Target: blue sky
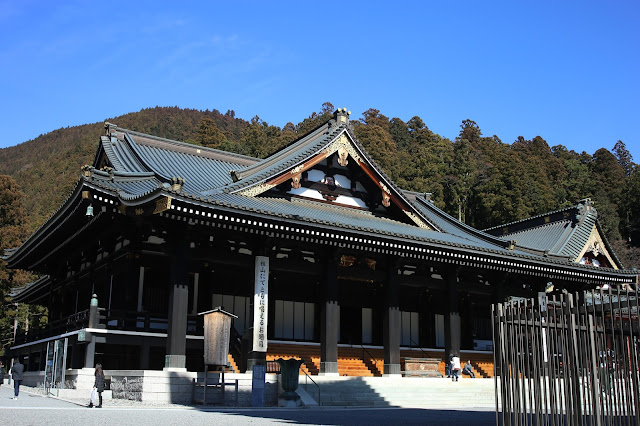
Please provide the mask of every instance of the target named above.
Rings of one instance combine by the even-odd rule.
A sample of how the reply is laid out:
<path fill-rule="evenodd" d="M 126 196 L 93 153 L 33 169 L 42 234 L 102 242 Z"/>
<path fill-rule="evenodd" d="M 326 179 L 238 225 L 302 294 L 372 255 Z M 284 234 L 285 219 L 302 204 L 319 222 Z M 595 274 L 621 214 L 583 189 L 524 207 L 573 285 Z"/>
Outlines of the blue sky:
<path fill-rule="evenodd" d="M 367 108 L 378 108 L 384 115 L 408 120 L 418 114 L 433 131 L 451 139 L 457 137 L 461 121 L 468 118 L 477 122 L 484 135 L 496 135 L 509 144 L 521 135 L 528 139 L 540 135 L 549 143 L 592 154 L 601 146 L 611 150 L 620 138 L 640 163 L 640 141 L 638 137 L 640 54 L 639 2 L 626 1 L 523 1 L 505 2 L 344 1 L 328 2 L 279 1 L 179 1 L 52 1 L 0 0 L 0 147 L 15 145 L 57 128 L 95 122 L 156 105 L 202 109 L 235 110 L 238 117 L 249 119 L 255 115 L 274 125 L 299 122 L 326 102 L 350 109 L 357 120 Z"/>

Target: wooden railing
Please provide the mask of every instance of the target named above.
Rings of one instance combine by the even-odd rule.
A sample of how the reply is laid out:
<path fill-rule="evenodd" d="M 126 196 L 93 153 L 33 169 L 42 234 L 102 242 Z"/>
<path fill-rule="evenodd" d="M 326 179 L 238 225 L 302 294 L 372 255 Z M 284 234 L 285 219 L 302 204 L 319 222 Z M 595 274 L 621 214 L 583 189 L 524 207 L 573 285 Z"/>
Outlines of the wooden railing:
<path fill-rule="evenodd" d="M 16 345 L 39 340 L 87 327 L 89 322 L 89 311 L 88 309 L 63 318 L 51 321 L 42 326 L 32 326 L 27 330 L 16 333 L 14 344 Z"/>
<path fill-rule="evenodd" d="M 98 328 L 132 331 L 164 333 L 168 330 L 168 320 L 165 314 L 98 308 Z M 18 331 L 14 340 L 14 345 L 22 344 L 39 340 L 86 328 L 89 326 L 89 309 L 59 319 L 50 321 L 45 326 L 33 326 L 25 331 Z M 186 333 L 192 335 L 203 335 L 203 317 L 195 315 L 188 315 Z"/>
<path fill-rule="evenodd" d="M 112 329 L 132 331 L 157 332 L 166 332 L 168 328 L 168 320 L 165 314 L 131 311 L 100 308 L 99 311 L 99 323 L 101 327 L 108 329 Z M 187 334 L 194 335 L 203 335 L 203 320 L 201 316 L 193 315 L 188 315 L 187 320 Z"/>

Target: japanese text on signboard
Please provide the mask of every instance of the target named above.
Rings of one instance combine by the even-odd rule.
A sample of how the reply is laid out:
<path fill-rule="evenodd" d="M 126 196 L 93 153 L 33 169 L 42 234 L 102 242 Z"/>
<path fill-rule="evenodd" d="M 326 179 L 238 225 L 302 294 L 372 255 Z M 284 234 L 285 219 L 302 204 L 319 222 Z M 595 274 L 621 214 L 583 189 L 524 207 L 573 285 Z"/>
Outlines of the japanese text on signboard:
<path fill-rule="evenodd" d="M 255 282 L 254 305 L 253 343 L 253 351 L 267 352 L 267 333 L 268 311 L 268 286 L 269 264 L 269 258 L 262 256 L 256 256 L 255 265 Z"/>

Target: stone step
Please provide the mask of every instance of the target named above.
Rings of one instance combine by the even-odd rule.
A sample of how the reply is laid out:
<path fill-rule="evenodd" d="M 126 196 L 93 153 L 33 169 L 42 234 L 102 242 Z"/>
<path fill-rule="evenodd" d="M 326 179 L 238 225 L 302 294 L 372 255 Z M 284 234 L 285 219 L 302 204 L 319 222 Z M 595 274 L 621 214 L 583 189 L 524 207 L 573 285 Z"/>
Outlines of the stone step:
<path fill-rule="evenodd" d="M 492 408 L 495 403 L 494 384 L 493 380 L 484 380 L 480 379 L 464 381 L 453 383 L 448 379 L 400 378 L 328 378 L 319 378 L 318 383 L 321 389 L 322 405 L 338 406 L 406 406 L 441 407 L 455 408 L 462 405 Z M 317 388 L 311 386 L 307 391 L 317 400 Z"/>

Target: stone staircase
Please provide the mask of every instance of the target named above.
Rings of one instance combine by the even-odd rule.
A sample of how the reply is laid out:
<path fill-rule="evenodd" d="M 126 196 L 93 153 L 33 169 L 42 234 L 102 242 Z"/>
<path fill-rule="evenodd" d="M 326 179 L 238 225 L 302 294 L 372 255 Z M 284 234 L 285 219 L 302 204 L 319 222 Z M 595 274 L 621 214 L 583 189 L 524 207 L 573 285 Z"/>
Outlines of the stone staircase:
<path fill-rule="evenodd" d="M 366 377 L 381 376 L 381 372 L 376 369 L 372 358 L 367 356 L 367 354 L 360 348 L 356 348 L 338 347 L 338 372 L 340 376 L 353 376 Z"/>
<path fill-rule="evenodd" d="M 457 383 L 445 378 L 400 378 L 378 377 L 325 377 L 321 376 L 314 379 L 320 387 L 320 404 L 324 406 L 385 406 L 439 408 L 478 408 L 493 409 L 495 406 L 494 379 L 475 379 L 461 378 Z M 309 385 L 306 390 L 317 402 L 318 390 L 314 385 Z"/>
<path fill-rule="evenodd" d="M 231 371 L 229 372 L 238 373 L 239 373 L 239 369 L 235 360 L 235 359 L 230 352 L 228 355 L 228 366 L 229 366 Z"/>
<path fill-rule="evenodd" d="M 318 375 L 320 368 L 320 350 L 319 346 L 270 343 L 266 359 L 268 361 L 274 361 L 280 358 L 287 359 L 294 358 L 306 360 L 301 366 L 301 370 L 300 374 L 303 375 L 303 371 L 310 375 Z"/>
<path fill-rule="evenodd" d="M 369 377 L 382 375 L 382 369 L 383 361 L 375 359 L 365 355 L 363 360 L 363 352 L 362 348 L 352 347 L 338 347 L 338 371 L 340 376 L 362 376 Z M 286 359 L 293 358 L 303 358 L 305 361 L 300 368 L 310 375 L 318 375 L 320 368 L 320 347 L 317 345 L 309 345 L 269 343 L 269 351 L 266 356 L 267 361 L 274 361 L 280 358 Z"/>
<path fill-rule="evenodd" d="M 340 376 L 379 377 L 383 375 L 384 357 L 383 349 L 379 348 L 339 345 L 338 350 L 338 371 Z M 266 356 L 267 361 L 274 361 L 279 358 L 287 359 L 292 358 L 303 358 L 305 362 L 300 369 L 311 375 L 318 375 L 320 368 L 320 346 L 309 344 L 296 344 L 281 342 L 270 342 L 268 352 Z M 493 357 L 491 353 L 474 351 L 461 351 L 461 361 L 464 365 L 470 359 L 477 378 L 493 378 Z M 444 354 L 442 350 L 425 350 L 404 348 L 400 350 L 401 362 L 401 368 L 404 372 L 404 357 L 425 358 L 433 358 L 440 359 L 437 370 L 446 377 Z"/>

